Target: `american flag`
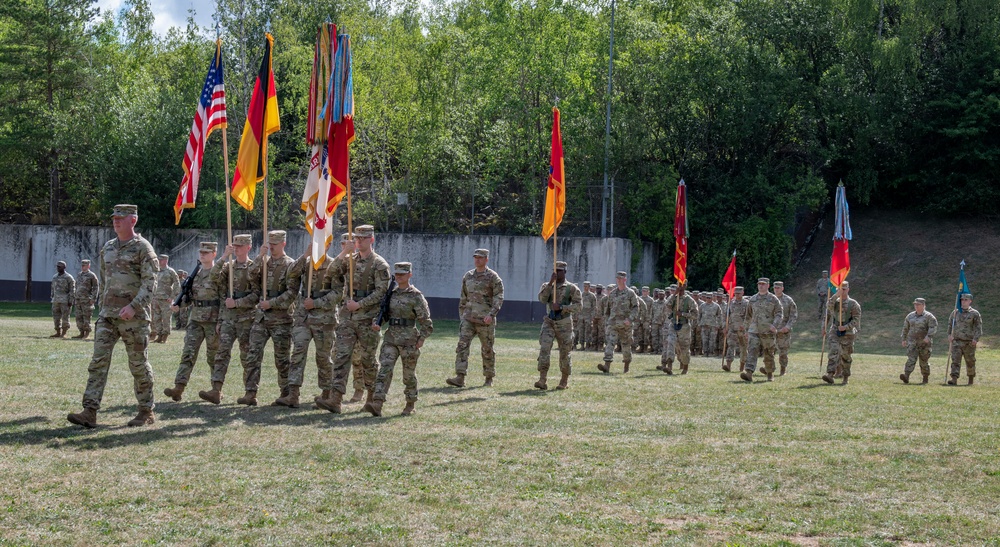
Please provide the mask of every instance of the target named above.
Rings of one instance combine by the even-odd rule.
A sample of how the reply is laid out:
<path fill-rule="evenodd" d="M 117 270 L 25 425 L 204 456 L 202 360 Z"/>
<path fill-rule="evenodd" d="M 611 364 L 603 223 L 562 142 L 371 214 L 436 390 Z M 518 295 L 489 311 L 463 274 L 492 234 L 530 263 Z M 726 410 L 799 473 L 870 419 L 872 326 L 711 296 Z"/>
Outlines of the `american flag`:
<path fill-rule="evenodd" d="M 221 53 L 221 40 L 217 40 L 215 54 L 210 65 L 194 118 L 183 161 L 184 174 L 174 208 L 175 212 L 175 224 L 179 224 L 183 209 L 194 208 L 197 194 L 206 142 L 214 129 L 227 127 L 226 109 L 222 58 Z"/>

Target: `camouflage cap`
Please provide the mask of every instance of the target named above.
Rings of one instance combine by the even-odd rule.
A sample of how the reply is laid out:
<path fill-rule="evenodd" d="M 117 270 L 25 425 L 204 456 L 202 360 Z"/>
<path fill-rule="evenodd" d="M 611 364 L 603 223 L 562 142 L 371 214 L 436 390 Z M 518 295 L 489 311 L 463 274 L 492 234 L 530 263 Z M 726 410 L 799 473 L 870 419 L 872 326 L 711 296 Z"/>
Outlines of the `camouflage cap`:
<path fill-rule="evenodd" d="M 584 281 L 584 286 L 588 286 L 592 284 L 591 283 L 590 281 Z"/>
<path fill-rule="evenodd" d="M 407 274 L 412 272 L 412 264 L 409 262 L 398 262 L 394 264 L 394 274 Z"/>
<path fill-rule="evenodd" d="M 119 204 L 114 206 L 113 210 L 112 217 L 122 217 L 134 215 L 137 215 L 137 206 L 130 204 Z"/>
<path fill-rule="evenodd" d="M 627 278 L 627 272 L 623 271 L 618 271 L 616 274 L 616 278 Z"/>
<path fill-rule="evenodd" d="M 595 286 L 595 292 L 599 293 L 603 292 L 604 288 L 604 286 L 599 284 Z"/>
<path fill-rule="evenodd" d="M 744 292 L 744 287 L 740 286 L 736 286 L 734 289 L 735 292 L 742 293 Z"/>
<path fill-rule="evenodd" d="M 66 262 L 64 261 L 58 261 L 56 265 L 66 267 Z"/>
<path fill-rule="evenodd" d="M 169 259 L 169 255 L 161 253 L 161 254 L 158 255 L 158 258 L 163 260 L 167 260 Z"/>
<path fill-rule="evenodd" d="M 765 284 L 770 285 L 770 279 L 765 277 L 761 277 L 757 279 L 757 284 Z"/>
<path fill-rule="evenodd" d="M 355 227 L 354 231 L 355 237 L 374 237 L 375 230 L 374 226 L 370 225 L 362 225 Z"/>
<path fill-rule="evenodd" d="M 344 232 L 341 236 L 341 242 L 344 243 L 348 242 L 352 240 L 352 233 L 350 232 Z"/>
<path fill-rule="evenodd" d="M 960 299 L 963 300 L 970 300 L 970 302 L 973 298 L 973 295 L 970 293 L 962 293 Z"/>
<path fill-rule="evenodd" d="M 268 232 L 268 244 L 277 244 L 281 243 L 286 242 L 287 238 L 287 233 L 283 230 L 276 230 Z"/>
<path fill-rule="evenodd" d="M 845 280 L 845 281 L 842 282 L 840 286 L 841 289 L 848 289 L 849 291 L 850 285 L 849 287 L 849 282 Z"/>
<path fill-rule="evenodd" d="M 609 284 L 605 287 L 610 290 L 615 288 L 616 285 L 614 284 Z"/>
<path fill-rule="evenodd" d="M 84 259 L 82 260 L 81 261 L 81 265 L 90 265 L 91 263 L 92 262 L 88 259 Z"/>
<path fill-rule="evenodd" d="M 677 288 L 677 284 L 672 284 L 668 286 L 669 291 L 670 290 L 676 290 Z"/>
<path fill-rule="evenodd" d="M 240 234 L 233 237 L 233 245 L 240 246 L 247 246 L 252 245 L 252 236 L 249 234 Z"/>
<path fill-rule="evenodd" d="M 648 286 L 642 286 L 641 289 L 645 291 L 649 291 L 650 289 L 650 287 Z"/>
<path fill-rule="evenodd" d="M 181 277 L 186 277 L 190 274 L 185 270 L 178 269 L 177 272 L 178 276 Z"/>
<path fill-rule="evenodd" d="M 199 252 L 210 252 L 212 253 L 217 252 L 218 242 L 201 242 L 200 245 Z"/>
<path fill-rule="evenodd" d="M 926 300 L 923 298 L 917 297 L 913 302 L 913 304 L 920 304 L 924 305 L 926 304 Z"/>
<path fill-rule="evenodd" d="M 476 249 L 473 254 L 473 257 L 487 258 L 488 260 L 489 256 L 489 252 L 491 252 L 487 249 Z"/>
<path fill-rule="evenodd" d="M 776 281 L 773 283 L 773 287 L 779 287 L 783 288 L 784 286 L 784 285 L 783 281 Z"/>
<path fill-rule="evenodd" d="M 654 294 L 663 294 L 664 292 L 664 290 L 660 288 L 657 288 L 653 290 Z"/>
<path fill-rule="evenodd" d="M 555 264 L 555 269 L 565 271 L 567 268 L 567 263 L 563 261 L 557 261 Z"/>
<path fill-rule="evenodd" d="M 823 274 L 827 274 L 830 272 L 827 270 L 823 270 L 822 272 Z"/>

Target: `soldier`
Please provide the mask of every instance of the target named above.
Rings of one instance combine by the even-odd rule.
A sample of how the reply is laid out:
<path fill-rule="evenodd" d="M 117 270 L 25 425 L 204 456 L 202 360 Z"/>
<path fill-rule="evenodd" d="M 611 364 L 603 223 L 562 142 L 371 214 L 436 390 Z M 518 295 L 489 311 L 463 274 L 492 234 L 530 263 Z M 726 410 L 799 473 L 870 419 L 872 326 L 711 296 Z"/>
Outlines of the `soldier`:
<path fill-rule="evenodd" d="M 739 351 L 740 359 L 740 372 L 744 370 L 747 358 L 747 348 L 748 340 L 746 334 L 745 322 L 747 310 L 747 306 L 743 287 L 738 286 L 734 288 L 734 296 L 728 304 L 728 319 L 729 329 L 727 335 L 727 348 L 723 370 L 729 372 L 737 350 Z"/>
<path fill-rule="evenodd" d="M 320 400 L 330 399 L 333 380 L 333 368 L 332 353 L 336 339 L 335 330 L 338 325 L 337 308 L 343 299 L 344 291 L 343 265 L 347 263 L 354 250 L 354 243 L 351 233 L 344 233 L 341 237 L 341 253 L 332 259 L 328 253 L 318 267 L 314 267 L 308 250 L 288 271 L 288 287 L 299 295 L 295 304 L 292 335 L 293 348 L 290 359 L 287 392 L 273 402 L 273 406 L 299 407 L 300 389 L 304 380 L 304 371 L 310 340 L 315 344 L 315 358 L 317 369 L 318 385 L 322 391 L 314 400 L 318 406 Z"/>
<path fill-rule="evenodd" d="M 969 293 L 962 293 L 960 299 L 961 308 L 953 311 L 949 320 L 949 341 L 951 345 L 951 367 L 948 385 L 956 385 L 960 375 L 962 358 L 965 360 L 968 381 L 968 385 L 973 385 L 976 374 L 976 359 L 975 352 L 979 339 L 982 334 L 982 321 L 980 312 L 971 307 L 973 296 Z"/>
<path fill-rule="evenodd" d="M 769 278 L 759 278 L 757 283 L 758 293 L 748 299 L 747 319 L 748 325 L 748 355 L 745 369 L 740 376 L 743 380 L 750 382 L 756 367 L 758 357 L 763 355 L 764 365 L 762 371 L 766 376 L 768 381 L 772 381 L 775 367 L 774 357 L 776 346 L 776 334 L 779 326 L 784 323 L 781 302 L 775 295 L 769 292 L 770 282 Z"/>
<path fill-rule="evenodd" d="M 908 385 L 910 376 L 918 359 L 922 375 L 922 384 L 928 384 L 930 373 L 929 359 L 931 355 L 932 345 L 932 338 L 938 329 L 938 322 L 935 316 L 926 309 L 926 302 L 924 298 L 916 298 L 913 303 L 915 311 L 911 312 L 905 317 L 901 336 L 902 346 L 907 348 L 907 360 L 904 366 L 904 371 L 899 377 L 902 382 Z"/>
<path fill-rule="evenodd" d="M 237 399 L 237 403 L 256 407 L 264 349 L 268 339 L 272 340 L 279 387 L 282 395 L 287 394 L 291 343 L 292 318 L 289 309 L 295 297 L 295 290 L 288 288 L 288 270 L 295 261 L 285 253 L 286 231 L 275 230 L 268 233 L 268 254 L 262 252 L 251 266 L 249 273 L 253 292 L 261 296 L 250 330 L 250 348 L 244 375 L 245 395 Z M 262 271 L 266 262 L 267 272 L 267 289 L 262 288 Z"/>
<path fill-rule="evenodd" d="M 650 295 L 650 288 L 644 285 L 641 289 L 640 299 L 643 303 L 644 311 L 641 323 L 640 340 L 638 341 L 639 351 L 644 353 L 651 350 L 652 342 L 651 330 L 652 326 L 653 304 L 654 300 Z"/>
<path fill-rule="evenodd" d="M 187 322 L 190 312 L 191 302 L 184 301 L 181 305 L 178 310 L 172 313 L 175 326 L 174 330 L 186 330 Z M 178 269 L 177 271 L 179 283 L 182 286 L 189 276 L 188 272 L 184 270 Z M 174 301 L 180 295 L 180 289 L 177 294 L 174 295 Z"/>
<path fill-rule="evenodd" d="M 49 338 L 64 338 L 68 331 L 69 325 L 70 308 L 72 307 L 76 286 L 75 279 L 66 272 L 66 264 L 63 260 L 56 263 L 57 274 L 53 276 L 50 287 L 53 321 L 54 319 L 55 333 Z"/>
<path fill-rule="evenodd" d="M 495 373 L 495 352 L 493 348 L 495 337 L 495 326 L 496 316 L 503 303 L 503 282 L 495 271 L 487 267 L 489 254 L 488 249 L 477 249 L 473 255 L 475 267 L 463 276 L 459 307 L 460 321 L 460 334 L 456 350 L 455 377 L 446 380 L 447 384 L 456 387 L 464 387 L 471 341 L 474 336 L 479 337 L 486 386 L 492 386 Z"/>
<path fill-rule="evenodd" d="M 412 273 L 412 264 L 408 262 L 399 262 L 394 264 L 393 272 L 397 285 L 389 296 L 388 306 L 383 306 L 382 324 L 388 324 L 379 356 L 380 367 L 376 378 L 374 397 L 362 408 L 375 416 L 381 416 L 382 408 L 392 380 L 393 372 L 397 359 L 401 359 L 403 364 L 403 379 L 406 404 L 400 415 L 407 416 L 413 413 L 415 404 L 418 399 L 418 385 L 415 371 L 422 346 L 433 330 L 428 303 L 420 291 L 410 284 Z M 377 320 L 373 320 L 371 327 L 377 333 L 381 328 Z"/>
<path fill-rule="evenodd" d="M 334 359 L 333 379 L 330 387 L 330 398 L 317 398 L 316 405 L 333 413 L 340 413 L 343 396 L 346 392 L 346 382 L 355 352 L 363 368 L 364 382 L 367 393 L 367 402 L 373 401 L 377 372 L 375 357 L 380 338 L 379 332 L 371 329 L 372 320 L 377 316 L 381 301 L 388 287 L 390 275 L 388 263 L 374 251 L 374 227 L 369 224 L 357 227 L 354 234 L 355 252 L 353 256 L 353 295 L 348 284 L 345 303 L 340 308 Z"/>
<path fill-rule="evenodd" d="M 687 374 L 690 361 L 691 349 L 691 340 L 694 322 L 698 316 L 698 305 L 692 295 L 686 293 L 684 285 L 678 285 L 674 294 L 667 298 L 664 306 L 667 316 L 662 328 L 661 339 L 670 338 L 673 342 L 668 344 L 670 352 L 665 345 L 664 351 L 661 355 L 661 369 L 668 375 L 673 375 L 672 366 L 675 353 L 681 366 L 681 374 Z"/>
<path fill-rule="evenodd" d="M 849 283 L 845 281 L 841 283 L 840 289 L 829 301 L 827 306 L 829 327 L 828 334 L 828 344 L 830 348 L 827 372 L 821 379 L 830 384 L 834 383 L 834 374 L 839 366 L 842 371 L 842 384 L 847 384 L 851 373 L 852 355 L 856 336 L 860 326 L 861 308 L 857 301 L 849 297 Z"/>
<path fill-rule="evenodd" d="M 622 349 L 624 366 L 624 373 L 628 373 L 632 355 L 631 347 L 632 325 L 638 318 L 639 312 L 639 303 L 638 296 L 626 286 L 627 272 L 619 271 L 616 275 L 617 286 L 611 291 L 607 297 L 604 313 L 607 334 L 605 342 L 604 363 L 596 368 L 606 374 L 610 373 L 610 369 L 616 344 L 620 344 Z"/>
<path fill-rule="evenodd" d="M 818 299 L 818 317 L 820 322 L 822 322 L 827 303 L 828 298 L 830 298 L 830 278 L 828 269 L 822 272 L 822 277 L 816 282 L 816 292 Z"/>
<path fill-rule="evenodd" d="M 699 324 L 701 328 L 702 336 L 702 354 L 705 356 L 715 355 L 717 351 L 718 329 L 722 320 L 722 312 L 720 307 L 714 300 L 714 295 L 708 291 L 702 294 L 704 301 L 699 310 Z"/>
<path fill-rule="evenodd" d="M 213 272 L 228 295 L 220 309 L 218 349 L 216 353 L 212 371 L 212 389 L 208 391 L 199 391 L 199 397 L 214 404 L 220 404 L 222 397 L 222 390 L 231 360 L 232 346 L 238 341 L 239 345 L 241 365 L 245 373 L 250 367 L 249 357 L 250 333 L 255 315 L 255 310 L 260 298 L 258 292 L 260 285 L 258 281 L 256 287 L 251 280 L 251 268 L 253 263 L 248 259 L 253 237 L 249 234 L 240 234 L 233 237 L 233 244 L 227 246 L 223 255 L 213 268 Z M 234 255 L 236 260 L 227 260 Z"/>
<path fill-rule="evenodd" d="M 137 219 L 137 205 L 115 205 L 112 216 L 116 238 L 105 243 L 99 257 L 100 272 L 105 284 L 99 317 L 96 324 L 93 357 L 88 368 L 88 382 L 83 397 L 83 412 L 68 415 L 67 419 L 72 423 L 90 428 L 97 427 L 96 415 L 102 400 L 115 344 L 120 337 L 125 345 L 139 413 L 126 424 L 131 427 L 143 426 L 154 423 L 153 372 L 147 357 L 151 300 L 158 266 L 155 253 L 151 244 L 134 230 Z"/>
<path fill-rule="evenodd" d="M 782 376 L 786 373 L 788 365 L 788 355 L 790 347 L 791 332 L 797 320 L 797 306 L 793 299 L 788 295 L 784 293 L 784 285 L 782 281 L 776 281 L 773 285 L 774 293 L 781 303 L 783 320 L 776 335 L 776 347 L 779 358 L 780 374 Z"/>
<path fill-rule="evenodd" d="M 75 309 L 77 329 L 81 332 L 73 338 L 84 339 L 88 338 L 91 331 L 91 322 L 93 311 L 100 294 L 100 283 L 95 273 L 91 271 L 91 260 L 81 260 L 81 271 L 78 275 L 78 280 L 75 293 Z"/>
<path fill-rule="evenodd" d="M 180 401 L 196 362 L 203 341 L 206 349 L 206 360 L 211 376 L 218 348 L 218 325 L 219 313 L 224 287 L 220 285 L 218 274 L 214 267 L 217 250 L 217 242 L 201 242 L 199 248 L 199 258 L 200 266 L 192 282 L 188 305 L 190 309 L 189 317 L 186 321 L 184 345 L 173 388 L 167 388 L 162 392 L 174 401 Z M 183 314 L 183 307 L 172 304 L 171 310 Z"/>
<path fill-rule="evenodd" d="M 156 287 L 154 292 L 152 306 L 152 320 L 151 331 L 153 343 L 165 343 L 170 332 L 170 310 L 173 301 L 180 289 L 180 282 L 176 271 L 168 265 L 169 258 L 168 254 L 159 254 L 158 259 L 160 268 L 157 277 Z"/>
<path fill-rule="evenodd" d="M 665 298 L 665 292 L 658 288 L 654 290 L 654 300 L 651 306 L 652 311 L 651 316 L 651 342 L 650 353 L 656 353 L 660 352 L 662 348 L 661 341 L 661 330 L 666 317 Z"/>
<path fill-rule="evenodd" d="M 664 320 L 661 326 L 661 364 L 656 367 L 657 370 L 666 371 L 666 364 L 664 363 L 663 355 L 669 355 L 671 360 L 676 356 L 676 343 L 677 342 L 676 331 L 672 328 L 666 328 L 673 322 L 673 310 L 666 307 L 666 303 L 672 296 L 676 301 L 677 289 L 677 284 L 671 284 L 665 293 L 664 308 Z"/>
<path fill-rule="evenodd" d="M 550 357 L 553 341 L 557 341 L 559 346 L 559 362 L 561 377 L 557 389 L 566 389 L 571 371 L 571 352 L 573 348 L 573 323 L 582 306 L 582 295 L 580 289 L 574 284 L 566 281 L 566 262 L 557 260 L 554 272 L 549 282 L 542 285 L 538 294 L 538 300 L 546 305 L 547 314 L 543 321 L 539 338 L 540 348 L 538 359 L 539 380 L 533 386 L 541 390 L 547 390 L 547 375 L 550 364 Z"/>
<path fill-rule="evenodd" d="M 574 317 L 574 327 L 575 331 L 574 346 L 574 350 L 578 347 L 582 350 L 587 350 L 590 346 L 590 340 L 593 318 L 596 306 L 597 300 L 592 290 L 590 281 L 585 281 L 581 296 L 581 309 L 579 314 Z"/>
<path fill-rule="evenodd" d="M 728 305 L 725 291 L 722 289 L 718 289 L 715 295 L 715 302 L 720 306 L 720 318 L 719 325 L 717 329 L 717 342 L 716 346 L 717 350 L 716 355 L 722 357 L 725 351 L 723 347 L 728 325 Z"/>
<path fill-rule="evenodd" d="M 604 307 L 606 303 L 606 298 L 603 285 L 598 284 L 594 287 L 595 295 L 595 304 L 594 313 L 591 325 L 591 334 L 590 339 L 591 343 L 590 350 L 603 352 L 604 348 L 604 339 L 603 335 L 604 327 Z"/>

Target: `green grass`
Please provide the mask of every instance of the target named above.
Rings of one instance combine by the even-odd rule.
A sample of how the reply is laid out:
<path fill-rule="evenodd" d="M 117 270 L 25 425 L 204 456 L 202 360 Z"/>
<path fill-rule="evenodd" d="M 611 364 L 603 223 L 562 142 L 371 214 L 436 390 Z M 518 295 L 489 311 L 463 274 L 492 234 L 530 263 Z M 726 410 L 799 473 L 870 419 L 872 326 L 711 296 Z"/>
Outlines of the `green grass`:
<path fill-rule="evenodd" d="M 416 415 L 401 419 L 402 385 L 397 376 L 382 418 L 373 418 L 350 405 L 340 417 L 310 408 L 238 407 L 240 366 L 234 363 L 222 406 L 197 400 L 196 390 L 208 388 L 208 370 L 201 358 L 183 403 L 166 402 L 160 391 L 172 381 L 183 340 L 179 331 L 149 352 L 156 376 L 157 424 L 140 430 L 123 427 L 136 411 L 122 346 L 116 350 L 98 430 L 85 430 L 67 423 L 64 415 L 79 410 L 92 343 L 49 339 L 50 320 L 3 304 L 0 315 L 0 545 L 184 544 L 573 545 L 1000 545 L 1000 450 L 997 442 L 998 352 L 982 349 L 976 387 L 944 387 L 941 351 L 932 358 L 932 385 L 901 385 L 902 355 L 857 354 L 850 386 L 827 386 L 818 379 L 818 353 L 795 353 L 790 376 L 747 386 L 720 370 L 718 360 L 695 359 L 690 375 L 669 377 L 655 370 L 657 356 L 636 356 L 631 374 L 622 376 L 619 357 L 610 377 L 596 373 L 597 353 L 577 353 L 569 391 L 533 391 L 538 325 L 502 324 L 497 345 L 499 378 L 494 388 L 446 389 L 443 380 L 452 373 L 457 324 L 441 321 L 417 368 L 421 389 Z M 261 400 L 277 396 L 270 353 L 265 363 Z M 303 396 L 316 394 L 315 371 L 310 360 Z M 475 342 L 470 377 L 476 387 L 482 382 Z"/>

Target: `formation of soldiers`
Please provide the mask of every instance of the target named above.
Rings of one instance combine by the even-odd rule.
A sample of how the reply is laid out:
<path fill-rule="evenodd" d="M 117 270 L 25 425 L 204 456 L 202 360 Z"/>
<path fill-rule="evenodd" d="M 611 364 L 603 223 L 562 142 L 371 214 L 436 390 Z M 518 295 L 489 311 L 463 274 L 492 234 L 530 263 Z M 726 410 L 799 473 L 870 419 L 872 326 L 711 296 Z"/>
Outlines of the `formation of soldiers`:
<path fill-rule="evenodd" d="M 139 410 L 128 426 L 154 424 L 153 375 L 147 356 L 147 343 L 167 341 L 172 313 L 185 330 L 184 346 L 173 385 L 162 392 L 173 401 L 182 401 L 204 344 L 210 389 L 198 392 L 199 398 L 220 405 L 234 346 L 238 342 L 243 375 L 241 405 L 257 406 L 265 344 L 272 341 L 279 393 L 272 406 L 299 408 L 309 344 L 314 343 L 319 393 L 313 398 L 316 407 L 339 415 L 345 404 L 365 402 L 363 410 L 380 417 L 397 361 L 402 361 L 405 404 L 401 415 L 413 414 L 418 397 L 416 369 L 421 347 L 434 330 L 426 298 L 411 283 L 414 267 L 408 262 L 389 263 L 374 251 L 375 228 L 366 224 L 341 237 L 340 253 L 315 264 L 307 252 L 296 260 L 285 254 L 286 232 L 273 230 L 256 258 L 250 259 L 252 239 L 248 234 L 237 235 L 219 258 L 216 242 L 201 242 L 198 267 L 189 274 L 170 269 L 167 254 L 156 255 L 150 243 L 134 230 L 139 215 L 135 205 L 117 205 L 112 215 L 116 238 L 107 242 L 100 252 L 99 269 L 104 286 L 100 293 L 98 279 L 84 260 L 77 284 L 60 261 L 51 287 L 56 336 L 66 336 L 70 303 L 77 307 L 78 338 L 87 338 L 95 302 L 101 303 L 82 411 L 68 415 L 69 422 L 95 428 L 114 346 L 120 337 L 125 346 Z M 558 343 L 560 379 L 555 389 L 568 389 L 574 349 L 603 352 L 602 373 L 610 374 L 616 350 L 622 355 L 624 373 L 628 373 L 634 351 L 661 354 L 661 371 L 672 376 L 676 359 L 680 374 L 687 374 L 692 354 L 722 358 L 722 369 L 730 372 L 739 352 L 740 376 L 747 383 L 758 370 L 768 381 L 787 372 L 791 332 L 798 318 L 797 306 L 780 281 L 758 278 L 756 294 L 747 298 L 742 287 L 735 287 L 731 300 L 724 291 L 687 291 L 683 285 L 653 290 L 627 286 L 627 272 L 617 272 L 615 284 L 605 287 L 585 281 L 582 289 L 567 280 L 567 263 L 557 261 L 551 279 L 540 287 L 537 299 L 547 307 L 539 338 L 537 389 L 547 390 L 552 346 Z M 472 338 L 479 338 L 485 386 L 492 386 L 496 374 L 495 331 L 504 291 L 501 276 L 488 267 L 489 249 L 477 249 L 472 256 L 474 267 L 461 280 L 459 311 L 461 320 L 454 375 L 444 381 L 450 387 L 465 388 Z M 829 356 L 824 382 L 848 381 L 862 310 L 845 281 L 831 297 L 820 302 Z M 982 333 L 981 315 L 971 307 L 972 296 L 966 293 L 948 321 L 952 358 L 949 384 L 956 384 L 964 358 L 970 385 L 975 381 L 975 348 Z M 906 384 L 919 359 L 924 384 L 928 381 L 931 341 L 939 325 L 920 298 L 904 323 L 902 342 L 909 354 L 900 379 Z M 353 396 L 346 402 L 347 380 L 353 370 Z"/>

